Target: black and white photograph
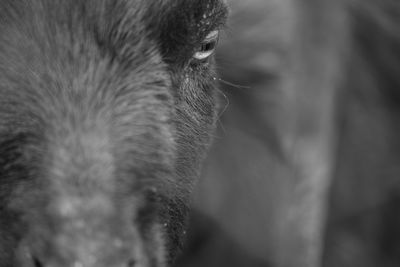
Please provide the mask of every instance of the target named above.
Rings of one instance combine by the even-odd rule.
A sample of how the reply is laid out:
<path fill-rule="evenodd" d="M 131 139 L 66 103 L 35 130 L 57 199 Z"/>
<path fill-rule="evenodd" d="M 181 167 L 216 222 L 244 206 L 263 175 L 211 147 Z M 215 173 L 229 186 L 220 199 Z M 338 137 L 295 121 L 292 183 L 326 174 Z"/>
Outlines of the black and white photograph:
<path fill-rule="evenodd" d="M 400 267 L 400 0 L 0 0 L 0 267 Z"/>

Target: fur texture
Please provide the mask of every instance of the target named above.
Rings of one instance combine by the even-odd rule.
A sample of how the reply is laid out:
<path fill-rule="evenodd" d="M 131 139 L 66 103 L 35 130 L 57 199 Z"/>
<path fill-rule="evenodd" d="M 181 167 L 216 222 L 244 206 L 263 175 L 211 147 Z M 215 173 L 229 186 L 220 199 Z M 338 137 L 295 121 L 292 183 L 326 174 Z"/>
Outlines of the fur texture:
<path fill-rule="evenodd" d="M 207 34 L 222 25 L 226 16 L 226 8 L 223 2 L 215 0 L 150 1 L 134 0 L 33 0 L 3 0 L 0 5 L 0 260 L 1 267 L 44 266 L 62 267 L 71 266 L 168 266 L 179 251 L 186 221 L 190 192 L 215 125 L 216 115 L 212 60 L 199 61 L 192 57 Z"/>

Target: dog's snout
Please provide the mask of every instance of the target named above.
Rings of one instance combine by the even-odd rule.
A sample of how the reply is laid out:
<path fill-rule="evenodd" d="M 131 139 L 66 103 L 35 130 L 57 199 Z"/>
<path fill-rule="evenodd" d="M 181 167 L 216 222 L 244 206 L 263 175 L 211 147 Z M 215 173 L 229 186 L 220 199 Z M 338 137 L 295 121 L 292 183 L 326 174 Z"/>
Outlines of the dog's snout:
<path fill-rule="evenodd" d="M 101 251 L 90 251 L 90 247 L 84 248 L 81 246 L 77 245 L 75 249 L 71 248 L 68 250 L 66 247 L 62 252 L 54 243 L 52 248 L 48 248 L 44 251 L 38 250 L 34 243 L 30 244 L 26 244 L 18 256 L 18 261 L 16 266 L 21 267 L 107 267 L 139 267 L 146 266 L 146 264 L 137 264 L 138 262 L 134 255 L 135 249 L 134 244 L 125 244 L 124 247 L 120 246 L 114 246 L 111 244 L 104 244 Z M 132 246 L 132 248 L 128 248 L 128 246 Z"/>
<path fill-rule="evenodd" d="M 124 224 L 120 221 L 118 223 L 110 219 L 106 225 L 100 224 L 94 224 L 89 221 L 85 221 L 78 224 L 73 220 L 57 224 L 56 229 L 51 229 L 50 224 L 45 227 L 41 226 L 33 230 L 31 234 L 23 241 L 18 253 L 18 262 L 15 266 L 22 267 L 148 267 L 147 255 L 143 240 L 133 224 Z"/>

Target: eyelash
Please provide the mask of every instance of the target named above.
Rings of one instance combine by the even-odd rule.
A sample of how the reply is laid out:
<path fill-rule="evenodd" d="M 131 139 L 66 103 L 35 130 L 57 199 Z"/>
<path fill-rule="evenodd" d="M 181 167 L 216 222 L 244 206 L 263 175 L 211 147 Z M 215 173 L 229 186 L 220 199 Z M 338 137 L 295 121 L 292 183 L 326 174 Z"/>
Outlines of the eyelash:
<path fill-rule="evenodd" d="M 219 30 L 215 30 L 211 32 L 210 32 L 203 41 L 197 50 L 194 54 L 193 57 L 198 60 L 204 60 L 211 56 L 215 51 L 216 47 L 218 43 L 219 35 Z"/>

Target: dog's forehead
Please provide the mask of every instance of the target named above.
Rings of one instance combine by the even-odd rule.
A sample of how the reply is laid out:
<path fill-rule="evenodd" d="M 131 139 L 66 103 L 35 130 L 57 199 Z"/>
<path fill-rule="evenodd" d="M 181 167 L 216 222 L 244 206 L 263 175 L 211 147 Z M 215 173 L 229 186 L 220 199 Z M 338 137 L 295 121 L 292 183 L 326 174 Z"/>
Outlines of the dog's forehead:
<path fill-rule="evenodd" d="M 161 8 L 171 7 L 175 7 L 179 9 L 179 7 L 189 6 L 190 7 L 199 9 L 203 11 L 211 10 L 220 6 L 221 5 L 227 5 L 227 1 L 225 0 L 154 0 L 148 1 L 144 1 L 148 3 L 152 2 L 157 4 Z"/>
<path fill-rule="evenodd" d="M 155 0 L 154 3 L 156 3 L 158 8 L 165 13 L 173 13 L 179 15 L 185 13 L 192 16 L 192 18 L 200 15 L 204 19 L 213 19 L 217 20 L 219 15 L 223 17 L 227 14 L 227 0 Z"/>

